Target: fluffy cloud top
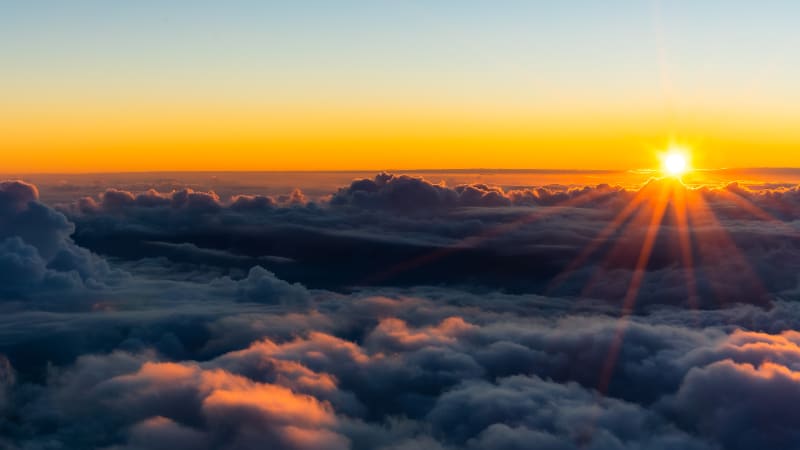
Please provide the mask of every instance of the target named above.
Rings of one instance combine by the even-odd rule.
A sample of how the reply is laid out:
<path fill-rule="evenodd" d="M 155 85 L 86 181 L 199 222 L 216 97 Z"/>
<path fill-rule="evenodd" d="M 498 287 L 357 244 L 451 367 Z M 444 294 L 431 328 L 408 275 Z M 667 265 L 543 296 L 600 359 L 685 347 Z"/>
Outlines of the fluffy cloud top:
<path fill-rule="evenodd" d="M 88 288 L 97 288 L 110 283 L 116 283 L 125 278 L 125 274 L 117 270 L 112 270 L 106 262 L 86 249 L 75 245 L 70 237 L 74 230 L 74 225 L 61 213 L 39 202 L 37 187 L 19 181 L 0 183 L 0 296 L 16 299 L 26 299 L 42 291 L 50 292 Z"/>

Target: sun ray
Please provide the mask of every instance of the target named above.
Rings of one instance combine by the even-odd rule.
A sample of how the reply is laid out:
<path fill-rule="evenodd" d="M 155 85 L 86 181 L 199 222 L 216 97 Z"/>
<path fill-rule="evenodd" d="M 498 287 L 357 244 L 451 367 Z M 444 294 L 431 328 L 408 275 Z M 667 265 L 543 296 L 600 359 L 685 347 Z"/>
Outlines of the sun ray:
<path fill-rule="evenodd" d="M 661 182 L 657 180 L 650 182 L 640 189 L 644 201 L 640 203 L 636 209 L 632 219 L 627 223 L 623 223 L 619 229 L 620 233 L 624 235 L 628 229 L 634 230 L 641 229 L 645 229 L 652 216 L 647 214 L 653 210 L 659 195 L 656 191 L 660 186 L 663 187 Z M 606 273 L 606 270 L 613 265 L 628 264 L 635 267 L 635 260 L 630 260 L 627 262 L 622 262 L 626 256 L 626 251 L 631 249 L 631 243 L 623 239 L 617 239 L 615 243 L 595 270 L 592 276 L 581 291 L 581 297 L 588 297 L 596 284 Z M 641 250 L 641 243 L 639 247 Z"/>
<path fill-rule="evenodd" d="M 471 248 L 480 243 L 512 231 L 520 227 L 557 214 L 564 208 L 580 206 L 607 194 L 608 193 L 597 189 L 593 189 L 587 192 L 581 193 L 571 198 L 543 208 L 538 208 L 533 212 L 511 222 L 498 225 L 479 234 L 466 237 L 455 243 L 435 250 L 407 261 L 401 262 L 390 268 L 366 278 L 359 283 L 359 285 L 371 284 L 384 281 L 403 272 L 434 262 L 457 251 Z"/>
<path fill-rule="evenodd" d="M 605 395 L 609 386 L 613 372 L 633 308 L 652 252 L 669 199 L 670 193 L 673 189 L 671 185 L 662 185 L 657 199 L 655 203 L 645 236 L 644 241 L 635 266 L 631 280 L 622 302 L 621 313 L 616 332 L 611 344 L 607 358 L 602 370 L 598 390 Z"/>
<path fill-rule="evenodd" d="M 768 222 L 791 234 L 798 234 L 800 231 L 792 227 L 783 221 L 756 205 L 748 199 L 737 193 L 726 189 L 721 189 L 720 192 L 723 197 L 735 203 L 739 207 L 750 213 L 755 217 Z"/>
<path fill-rule="evenodd" d="M 676 223 L 676 229 L 678 237 L 684 276 L 686 277 L 688 300 L 689 304 L 692 309 L 697 309 L 698 305 L 697 290 L 693 257 L 693 252 L 691 242 L 691 231 L 688 220 L 687 201 L 687 196 L 690 192 L 683 186 L 678 186 L 673 190 L 672 201 L 672 208 Z"/>
<path fill-rule="evenodd" d="M 579 267 L 601 246 L 608 241 L 609 237 L 621 228 L 625 221 L 633 215 L 641 204 L 646 198 L 644 191 L 640 189 L 627 205 L 612 219 L 608 225 L 595 236 L 592 240 L 572 262 L 547 285 L 546 293 L 550 293 L 566 281 L 573 272 Z"/>
<path fill-rule="evenodd" d="M 719 220 L 716 215 L 706 201 L 701 192 L 697 192 L 692 198 L 688 209 L 692 222 L 696 224 L 694 230 L 696 234 L 703 229 L 711 230 L 697 239 L 699 254 L 704 260 L 706 264 L 718 265 L 723 258 L 735 267 L 738 274 L 737 278 L 740 284 L 750 286 L 757 293 L 759 298 L 753 300 L 763 300 L 763 295 L 766 291 L 757 275 L 750 266 L 723 224 Z M 719 302 L 725 303 L 728 299 L 726 293 L 721 290 L 718 283 L 713 282 L 718 280 L 709 280 L 709 284 L 714 292 Z M 712 271 L 708 274 L 717 273 Z"/>

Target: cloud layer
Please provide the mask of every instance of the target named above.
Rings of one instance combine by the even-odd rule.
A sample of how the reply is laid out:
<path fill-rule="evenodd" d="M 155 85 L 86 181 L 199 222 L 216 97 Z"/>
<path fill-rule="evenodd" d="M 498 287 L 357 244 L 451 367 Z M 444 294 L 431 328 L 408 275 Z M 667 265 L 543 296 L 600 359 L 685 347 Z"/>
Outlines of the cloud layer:
<path fill-rule="evenodd" d="M 795 448 L 800 439 L 795 405 L 800 397 L 800 336 L 798 219 L 800 200 L 797 187 L 757 187 L 738 184 L 692 190 L 658 179 L 635 191 L 609 186 L 505 189 L 478 184 L 450 187 L 403 175 L 378 174 L 311 202 L 299 190 L 281 197 L 237 195 L 225 200 L 210 191 L 128 192 L 114 187 L 56 210 L 40 201 L 36 187 L 20 181 L 0 185 L 0 446 L 15 449 L 72 448 L 157 449 L 162 448 L 421 449 L 706 449 Z"/>

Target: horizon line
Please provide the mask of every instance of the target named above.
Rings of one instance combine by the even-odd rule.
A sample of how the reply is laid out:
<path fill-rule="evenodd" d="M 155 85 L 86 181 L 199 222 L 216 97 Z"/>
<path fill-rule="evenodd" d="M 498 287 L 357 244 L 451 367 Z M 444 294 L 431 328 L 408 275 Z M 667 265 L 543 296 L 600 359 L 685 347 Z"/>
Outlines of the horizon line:
<path fill-rule="evenodd" d="M 235 169 L 219 170 L 141 170 L 119 171 L 99 171 L 31 172 L 22 171 L 16 172 L 0 172 L 0 176 L 72 175 L 112 175 L 135 174 L 221 174 L 294 173 L 446 173 L 466 173 L 483 172 L 506 173 L 525 173 L 558 174 L 562 173 L 591 174 L 622 173 L 644 173 L 659 170 L 655 168 L 616 169 L 582 169 L 560 168 L 445 168 L 401 169 L 387 169 L 352 169 L 286 170 L 276 169 L 254 170 L 239 170 Z M 773 171 L 778 172 L 799 171 L 800 167 L 732 167 L 710 168 L 696 168 L 691 170 L 697 172 L 734 171 Z"/>

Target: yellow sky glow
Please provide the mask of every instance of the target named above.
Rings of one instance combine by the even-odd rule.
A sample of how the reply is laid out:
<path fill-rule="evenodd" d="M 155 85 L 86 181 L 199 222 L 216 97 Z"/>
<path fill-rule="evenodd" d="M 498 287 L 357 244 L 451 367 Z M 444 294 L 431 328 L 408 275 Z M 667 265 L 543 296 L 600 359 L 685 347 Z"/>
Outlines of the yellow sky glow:
<path fill-rule="evenodd" d="M 115 109 L 107 105 L 52 104 L 0 115 L 0 130 L 3 136 L 3 160 L 1 172 L 82 172 L 230 170 L 354 170 L 450 168 L 525 168 L 632 169 L 658 166 L 655 151 L 662 149 L 672 137 L 687 140 L 695 150 L 694 167 L 782 167 L 796 165 L 796 143 L 800 142 L 800 131 L 789 126 L 789 118 L 713 113 L 688 115 L 683 119 L 668 118 L 658 112 L 616 112 L 609 114 L 540 111 L 536 109 L 504 111 L 487 107 L 466 111 L 456 109 L 355 107 L 343 105 L 311 108 L 284 106 L 272 109 L 255 106 L 175 104 L 125 104 Z"/>

